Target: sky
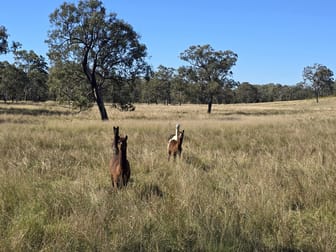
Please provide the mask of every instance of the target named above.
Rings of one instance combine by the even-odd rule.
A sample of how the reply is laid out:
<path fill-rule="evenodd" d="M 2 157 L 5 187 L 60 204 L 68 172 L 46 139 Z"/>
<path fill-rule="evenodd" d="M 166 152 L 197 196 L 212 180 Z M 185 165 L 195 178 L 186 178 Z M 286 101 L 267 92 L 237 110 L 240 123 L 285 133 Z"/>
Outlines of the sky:
<path fill-rule="evenodd" d="M 132 25 L 134 30 L 141 36 L 141 42 L 147 46 L 148 57 L 147 62 L 155 68 L 160 65 L 176 68 L 189 64 L 179 58 L 180 53 L 192 46 L 209 44 L 215 50 L 231 50 L 238 54 L 238 61 L 232 69 L 234 80 L 254 84 L 278 83 L 284 85 L 294 85 L 303 80 L 302 75 L 303 68 L 317 63 L 323 64 L 336 73 L 336 0 L 225 0 L 168 0 L 164 1 L 156 0 L 101 0 L 108 11 L 116 13 L 118 18 L 123 20 Z M 0 10 L 0 25 L 6 26 L 10 41 L 19 41 L 25 50 L 33 50 L 39 55 L 46 57 L 48 46 L 44 42 L 50 29 L 49 15 L 65 1 L 63 0 L 20 0 L 1 1 Z M 0 55 L 0 61 L 11 60 L 10 55 Z M 65 0 L 70 3 L 78 3 L 74 0 Z"/>

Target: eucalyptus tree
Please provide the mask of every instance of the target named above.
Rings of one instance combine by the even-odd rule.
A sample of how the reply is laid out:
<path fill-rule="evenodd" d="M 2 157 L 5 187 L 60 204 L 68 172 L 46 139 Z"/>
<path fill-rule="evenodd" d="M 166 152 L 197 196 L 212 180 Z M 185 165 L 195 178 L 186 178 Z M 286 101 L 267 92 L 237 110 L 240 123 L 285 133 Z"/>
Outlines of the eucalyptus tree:
<path fill-rule="evenodd" d="M 4 26 L 0 25 L 0 54 L 6 54 L 8 51 L 8 35 L 7 30 Z"/>
<path fill-rule="evenodd" d="M 53 26 L 51 32 L 49 30 L 47 42 L 49 46 L 49 55 L 52 63 L 72 61 L 81 65 L 83 71 L 90 86 L 92 94 L 98 106 L 102 120 L 107 120 L 108 116 L 104 105 L 103 94 L 105 80 L 111 80 L 120 81 L 123 79 L 132 78 L 144 72 L 146 68 L 145 58 L 146 56 L 146 46 L 139 41 L 140 37 L 133 29 L 132 26 L 122 20 L 118 19 L 116 13 L 107 13 L 101 1 L 95 0 L 80 0 L 77 5 L 70 3 L 64 3 L 50 15 L 50 22 Z"/>
<path fill-rule="evenodd" d="M 184 79 L 184 75 L 182 71 L 182 73 L 179 72 L 184 70 L 181 68 L 179 68 L 174 71 L 174 74 L 172 82 L 172 103 L 178 104 L 180 105 L 183 103 L 188 102 L 192 102 L 189 98 L 189 92 L 188 86 L 189 88 L 188 81 Z"/>
<path fill-rule="evenodd" d="M 167 104 L 167 105 L 171 103 L 172 97 L 172 86 L 174 78 L 176 75 L 176 71 L 174 68 L 163 66 L 164 65 L 159 65 L 157 69 L 157 71 L 155 71 L 152 79 L 156 81 L 157 83 L 158 91 L 158 95 L 163 102 Z"/>
<path fill-rule="evenodd" d="M 12 42 L 10 46 L 9 45 L 8 39 L 9 35 L 5 26 L 1 25 L 0 26 L 0 55 L 2 54 L 6 54 L 10 52 L 14 52 L 22 46 L 21 43 L 13 41 Z"/>
<path fill-rule="evenodd" d="M 198 45 L 197 46 L 193 45 L 180 54 L 180 58 L 190 64 L 189 66 L 183 66 L 184 70 L 179 71 L 185 73 L 190 82 L 193 82 L 200 85 L 201 91 L 204 94 L 208 104 L 208 113 L 211 113 L 212 104 L 214 95 L 218 92 L 220 88 L 224 88 L 227 86 L 232 85 L 233 81 L 230 81 L 229 77 L 232 75 L 231 69 L 235 64 L 239 55 L 230 50 L 222 51 L 215 51 L 211 46 L 207 44 L 202 46 Z"/>
<path fill-rule="evenodd" d="M 81 68 L 81 65 L 73 62 L 65 62 L 61 64 L 56 64 L 50 68 L 49 73 L 48 84 L 50 93 L 58 102 L 64 104 L 68 104 L 72 108 L 78 108 L 82 111 L 92 106 L 92 97 L 89 95 L 91 94 L 89 86 L 85 82 L 86 78 Z"/>
<path fill-rule="evenodd" d="M 18 68 L 13 64 L 8 63 L 10 62 L 4 61 L 6 62 L 0 62 L 0 96 L 4 101 L 6 104 L 10 99 L 12 102 L 20 100 L 24 98 L 24 92 L 26 85 L 28 81 L 27 75 L 22 69 Z"/>
<path fill-rule="evenodd" d="M 48 87 L 47 83 L 48 77 L 48 65 L 44 57 L 40 55 L 40 56 L 36 54 L 33 50 L 28 51 L 24 50 L 15 50 L 14 53 L 15 65 L 27 74 L 28 80 L 24 90 L 25 94 L 25 99 L 27 100 L 40 101 L 48 99 Z"/>
<path fill-rule="evenodd" d="M 235 102 L 240 103 L 251 103 L 258 102 L 258 89 L 254 86 L 251 84 L 247 82 L 244 82 L 240 84 L 235 91 L 236 96 L 235 97 Z"/>
<path fill-rule="evenodd" d="M 327 89 L 331 90 L 334 82 L 333 77 L 333 73 L 330 69 L 323 65 L 317 63 L 312 66 L 308 66 L 304 68 L 303 73 L 303 77 L 305 85 L 312 88 L 314 91 L 317 104 L 319 101 L 319 96 L 321 91 L 325 89 Z"/>

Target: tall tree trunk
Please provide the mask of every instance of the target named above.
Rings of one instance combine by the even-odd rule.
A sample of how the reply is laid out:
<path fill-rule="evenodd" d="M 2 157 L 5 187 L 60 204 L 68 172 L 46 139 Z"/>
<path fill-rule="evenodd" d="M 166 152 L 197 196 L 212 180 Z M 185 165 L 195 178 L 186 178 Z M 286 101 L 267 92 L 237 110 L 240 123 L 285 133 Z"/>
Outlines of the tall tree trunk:
<path fill-rule="evenodd" d="M 208 104 L 208 108 L 207 113 L 209 113 L 210 114 L 212 110 L 212 99 L 214 98 L 210 97 L 209 100 Z"/>
<path fill-rule="evenodd" d="M 95 62 L 92 71 L 89 70 L 87 59 L 89 51 L 88 49 L 84 56 L 84 58 L 82 62 L 82 67 L 84 72 L 87 77 L 88 81 L 90 82 L 94 97 L 99 109 L 102 121 L 107 120 L 108 120 L 108 115 L 106 111 L 103 99 L 98 86 L 97 83 L 95 74 L 96 64 Z"/>
<path fill-rule="evenodd" d="M 95 95 L 96 102 L 98 106 L 100 112 L 101 118 L 104 122 L 104 120 L 109 120 L 108 115 L 105 108 L 104 102 L 101 95 L 99 90 L 98 87 L 94 87 Z"/>
<path fill-rule="evenodd" d="M 319 102 L 319 91 L 315 91 L 316 101 L 318 104 Z"/>

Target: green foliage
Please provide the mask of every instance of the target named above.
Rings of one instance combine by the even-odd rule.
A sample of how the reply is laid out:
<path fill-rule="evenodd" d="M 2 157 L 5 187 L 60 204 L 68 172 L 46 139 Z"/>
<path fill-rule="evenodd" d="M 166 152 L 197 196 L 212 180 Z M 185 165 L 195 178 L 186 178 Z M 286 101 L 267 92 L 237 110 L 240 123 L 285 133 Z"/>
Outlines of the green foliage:
<path fill-rule="evenodd" d="M 9 100 L 15 101 L 21 100 L 44 101 L 48 99 L 48 89 L 47 84 L 48 74 L 47 70 L 48 70 L 47 64 L 43 56 L 39 56 L 33 51 L 20 50 L 21 46 L 20 42 L 12 42 L 12 44 L 9 48 L 8 41 L 8 34 L 6 29 L 4 26 L 0 26 L 0 54 L 11 52 L 14 54 L 15 64 L 10 64 L 7 62 L 0 62 L 0 94 L 2 99 L 6 102 Z"/>
<path fill-rule="evenodd" d="M 26 89 L 29 82 L 27 75 L 24 71 L 18 68 L 14 65 L 7 62 L 0 62 L 0 92 L 1 100 L 2 98 L 5 102 L 10 101 L 14 102 L 15 101 L 23 100 L 26 98 L 25 95 L 25 89 Z"/>
<path fill-rule="evenodd" d="M 186 50 L 179 55 L 181 59 L 188 62 L 191 66 L 184 67 L 178 72 L 184 74 L 185 78 L 189 80 L 189 82 L 199 84 L 201 87 L 201 92 L 204 97 L 204 101 L 209 104 L 208 109 L 208 113 L 211 113 L 211 106 L 214 95 L 218 93 L 219 87 L 230 86 L 234 82 L 229 81 L 229 77 L 232 73 L 230 70 L 235 64 L 239 55 L 229 50 L 225 51 L 216 51 L 209 45 L 197 46 L 191 46 Z"/>
<path fill-rule="evenodd" d="M 47 42 L 49 45 L 49 56 L 52 62 L 58 64 L 71 61 L 82 66 L 82 70 L 91 86 L 93 96 L 98 105 L 102 120 L 108 120 L 102 93 L 105 81 L 112 79 L 116 80 L 133 79 L 138 75 L 146 70 L 146 65 L 144 61 L 146 54 L 146 49 L 145 45 L 139 42 L 139 35 L 133 30 L 132 26 L 117 18 L 115 13 L 107 14 L 105 9 L 101 1 L 93 0 L 87 0 L 83 1 L 79 1 L 77 6 L 71 3 L 64 3 L 50 15 L 50 22 L 54 28 L 49 33 Z"/>
<path fill-rule="evenodd" d="M 304 68 L 303 72 L 303 76 L 305 84 L 309 86 L 314 90 L 316 98 L 316 99 L 317 104 L 319 100 L 319 96 L 322 90 L 325 90 L 332 91 L 333 83 L 334 85 L 333 78 L 333 73 L 330 69 L 323 65 L 319 64 L 315 64 L 312 66 L 308 66 Z"/>
<path fill-rule="evenodd" d="M 48 99 L 49 95 L 47 82 L 48 78 L 48 67 L 46 62 L 43 56 L 39 56 L 33 51 L 19 50 L 14 51 L 15 59 L 15 65 L 20 69 L 26 73 L 28 78 L 24 91 L 25 95 L 25 100 L 40 101 L 44 101 Z"/>
<path fill-rule="evenodd" d="M 258 102 L 258 89 L 254 86 L 248 83 L 241 83 L 243 84 L 239 85 L 235 91 L 236 95 L 236 101 L 240 103 L 253 103 Z"/>
<path fill-rule="evenodd" d="M 174 87 L 176 76 L 176 71 L 174 68 L 170 68 L 160 65 L 157 70 L 153 74 L 149 81 L 148 81 L 142 85 L 143 91 L 143 98 L 145 102 L 150 103 L 160 103 L 171 104 L 173 99 L 172 95 Z"/>
<path fill-rule="evenodd" d="M 166 67 L 160 65 L 155 73 L 153 77 L 158 83 L 158 89 L 160 90 L 161 94 L 161 100 L 165 101 L 167 103 L 165 104 L 170 104 L 172 99 L 171 97 L 172 89 L 172 82 L 176 74 L 175 69 Z"/>
<path fill-rule="evenodd" d="M 17 101 L 21 100 L 42 101 L 48 100 L 49 96 L 47 81 L 48 77 L 48 68 L 45 59 L 41 56 L 36 55 L 34 51 L 17 50 L 14 52 L 15 58 L 15 64 L 10 64 L 7 62 L 0 62 L 0 94 L 2 99 L 6 102 L 8 100 Z"/>
<path fill-rule="evenodd" d="M 0 25 L 0 54 L 4 54 L 8 52 L 8 35 L 7 30 L 4 26 Z"/>
<path fill-rule="evenodd" d="M 0 26 L 0 55 L 2 54 L 6 54 L 10 52 L 14 52 L 21 47 L 21 43 L 13 41 L 12 42 L 10 46 L 9 43 L 8 39 L 9 35 L 5 26 L 1 25 Z"/>
<path fill-rule="evenodd" d="M 218 82 L 218 84 L 223 85 L 225 84 L 225 81 L 231 73 L 230 70 L 235 64 L 238 56 L 233 52 L 229 50 L 225 51 L 216 51 L 209 45 L 205 45 L 201 46 L 191 46 L 186 50 L 179 55 L 181 59 L 188 62 L 191 66 L 186 68 L 190 75 L 190 79 L 194 81 L 206 84 L 209 82 Z"/>
<path fill-rule="evenodd" d="M 50 91 L 59 103 L 66 104 L 73 108 L 79 108 L 80 110 L 84 110 L 89 108 L 93 105 L 93 100 L 89 86 L 85 77 L 81 69 L 80 65 L 76 64 L 72 62 L 66 62 L 68 63 L 57 64 L 50 69 L 48 84 Z"/>

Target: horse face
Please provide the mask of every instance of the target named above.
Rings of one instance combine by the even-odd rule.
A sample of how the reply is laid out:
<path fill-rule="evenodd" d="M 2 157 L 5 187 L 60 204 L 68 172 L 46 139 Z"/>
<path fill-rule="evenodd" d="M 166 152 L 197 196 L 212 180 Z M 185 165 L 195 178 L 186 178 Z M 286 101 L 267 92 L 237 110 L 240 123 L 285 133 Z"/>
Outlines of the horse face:
<path fill-rule="evenodd" d="M 179 138 L 183 140 L 184 134 L 184 130 L 181 131 L 183 132 L 179 132 Z"/>
<path fill-rule="evenodd" d="M 127 135 L 124 137 L 120 137 L 119 139 L 120 149 L 123 151 L 127 149 L 127 141 L 128 137 Z"/>

